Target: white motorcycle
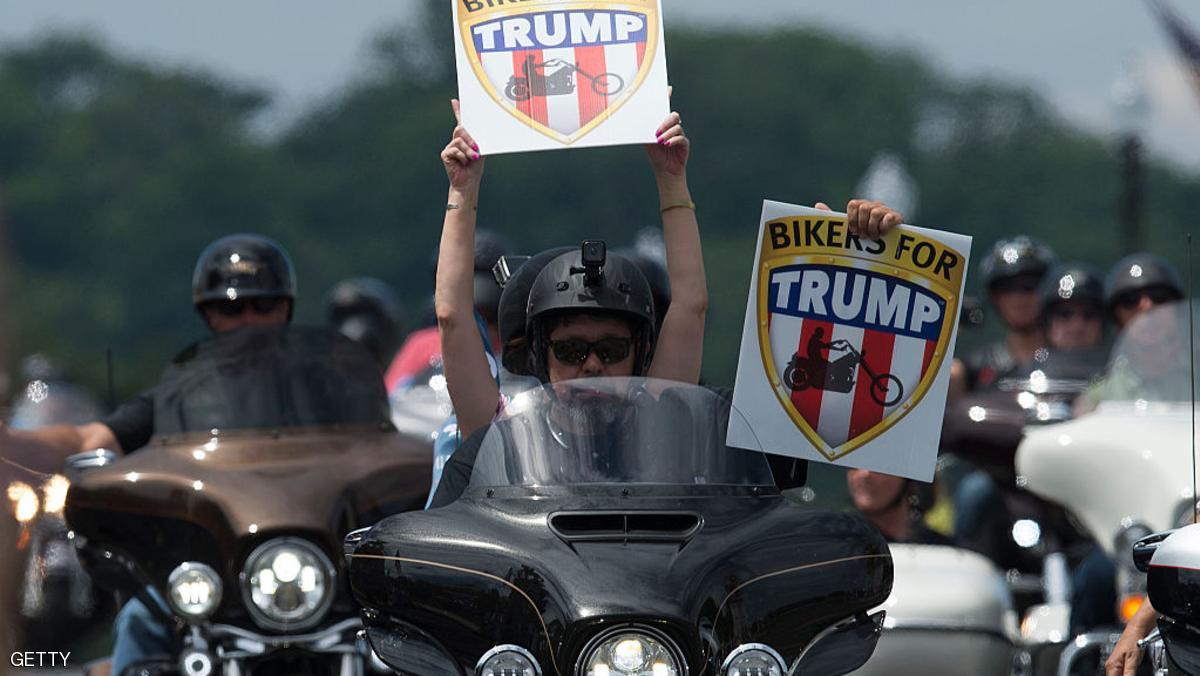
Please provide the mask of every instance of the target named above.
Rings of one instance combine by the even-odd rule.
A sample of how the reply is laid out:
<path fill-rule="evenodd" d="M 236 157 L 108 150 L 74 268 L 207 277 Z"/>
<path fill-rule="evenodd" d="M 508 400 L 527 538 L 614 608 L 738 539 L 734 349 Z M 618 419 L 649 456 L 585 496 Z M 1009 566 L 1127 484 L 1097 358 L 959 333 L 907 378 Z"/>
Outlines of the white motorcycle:
<path fill-rule="evenodd" d="M 870 660 L 854 674 L 858 676 L 1002 676 L 1030 674 L 1029 656 L 1020 648 L 1016 614 L 1005 578 L 988 558 L 964 549 L 936 545 L 890 544 L 894 569 L 893 593 L 879 609 L 886 610 L 883 633 Z"/>
<path fill-rule="evenodd" d="M 1195 478 L 1192 454 L 1193 399 L 1188 354 L 1188 308 L 1186 302 L 1158 307 L 1136 318 L 1116 340 L 1107 377 L 1085 395 L 1096 405 L 1094 410 L 1071 421 L 1028 431 L 1016 455 L 1017 481 L 1030 491 L 1067 508 L 1117 564 L 1121 620 L 1127 621 L 1146 597 L 1146 576 L 1136 568 L 1131 553 L 1133 544 L 1145 536 L 1192 522 Z M 1058 674 L 1068 674 L 1086 659 L 1105 658 L 1117 636 L 1110 631 L 1075 637 L 1064 650 Z M 1066 629 L 1066 614 L 1042 608 L 1043 625 L 1034 638 L 1047 638 L 1052 631 L 1062 636 Z"/>

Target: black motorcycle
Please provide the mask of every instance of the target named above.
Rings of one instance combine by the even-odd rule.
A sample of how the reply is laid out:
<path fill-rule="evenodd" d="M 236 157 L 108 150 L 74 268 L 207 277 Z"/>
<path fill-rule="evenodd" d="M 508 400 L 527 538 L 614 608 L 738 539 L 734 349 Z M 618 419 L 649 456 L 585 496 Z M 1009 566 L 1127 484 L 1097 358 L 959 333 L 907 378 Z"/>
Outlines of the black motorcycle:
<path fill-rule="evenodd" d="M 504 418 L 464 442 L 463 453 L 478 448 L 470 484 L 458 500 L 442 508 L 391 517 L 346 537 L 351 587 L 363 610 L 367 639 L 377 655 L 398 673 L 419 675 L 693 676 L 739 674 L 844 674 L 859 667 L 873 654 L 884 613 L 869 613 L 891 593 L 893 569 L 886 542 L 859 516 L 800 508 L 780 495 L 764 453 L 725 446 L 730 415 L 747 424 L 712 390 L 671 382 L 637 379 L 587 379 L 529 391 L 509 401 Z"/>
<path fill-rule="evenodd" d="M 541 97 L 573 94 L 576 90 L 576 82 L 573 76 L 577 74 L 590 82 L 590 87 L 595 94 L 602 96 L 617 95 L 624 87 L 624 81 L 619 75 L 609 72 L 593 75 L 579 68 L 578 64 L 573 64 L 560 59 L 552 59 L 539 63 L 530 55 L 522 64 L 523 77 L 512 76 L 505 89 L 505 96 L 513 101 L 520 102 L 526 101 L 535 96 Z M 547 69 L 556 69 L 547 74 Z"/>
<path fill-rule="evenodd" d="M 839 340 L 831 344 L 831 348 L 842 350 L 846 353 L 831 363 L 809 359 L 798 352 L 794 354 L 784 372 L 784 381 L 792 391 L 800 391 L 810 387 L 842 393 L 849 393 L 855 386 L 855 369 L 862 369 L 870 383 L 870 397 L 881 406 L 893 406 L 904 397 L 904 388 L 899 378 L 890 373 L 876 373 L 865 359 L 865 353 L 859 351 L 847 341 Z"/>

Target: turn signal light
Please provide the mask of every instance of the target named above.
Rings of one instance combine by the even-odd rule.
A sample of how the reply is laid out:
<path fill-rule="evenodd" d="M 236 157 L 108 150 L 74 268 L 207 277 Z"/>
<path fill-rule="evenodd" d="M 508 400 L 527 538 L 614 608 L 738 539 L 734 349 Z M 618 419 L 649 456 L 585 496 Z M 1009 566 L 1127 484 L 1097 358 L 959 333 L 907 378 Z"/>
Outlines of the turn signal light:
<path fill-rule="evenodd" d="M 1121 599 L 1119 605 L 1119 614 L 1122 622 L 1128 623 L 1147 600 L 1145 594 L 1126 594 Z"/>

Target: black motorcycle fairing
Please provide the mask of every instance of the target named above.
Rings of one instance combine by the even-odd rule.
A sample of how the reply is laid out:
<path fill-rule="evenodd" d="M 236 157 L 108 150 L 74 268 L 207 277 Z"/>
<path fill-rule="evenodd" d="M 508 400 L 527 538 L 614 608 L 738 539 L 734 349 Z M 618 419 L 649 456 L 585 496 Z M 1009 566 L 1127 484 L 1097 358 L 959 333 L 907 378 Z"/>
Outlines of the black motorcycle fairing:
<path fill-rule="evenodd" d="M 615 499 L 611 497 L 463 500 L 439 510 L 387 518 L 368 533 L 351 558 L 350 581 L 357 600 L 367 609 L 366 624 L 385 632 L 390 621 L 421 627 L 448 649 L 461 668 L 470 670 L 482 654 L 497 644 L 514 643 L 533 652 L 546 673 L 566 674 L 598 627 L 618 621 L 655 627 L 673 638 L 695 674 L 718 667 L 725 654 L 741 643 L 765 642 L 792 660 L 819 631 L 849 615 L 881 603 L 890 591 L 892 568 L 885 541 L 857 516 L 800 509 L 775 496 Z M 548 513 L 627 509 L 702 513 L 704 526 L 683 545 L 677 542 L 564 542 L 549 528 Z"/>

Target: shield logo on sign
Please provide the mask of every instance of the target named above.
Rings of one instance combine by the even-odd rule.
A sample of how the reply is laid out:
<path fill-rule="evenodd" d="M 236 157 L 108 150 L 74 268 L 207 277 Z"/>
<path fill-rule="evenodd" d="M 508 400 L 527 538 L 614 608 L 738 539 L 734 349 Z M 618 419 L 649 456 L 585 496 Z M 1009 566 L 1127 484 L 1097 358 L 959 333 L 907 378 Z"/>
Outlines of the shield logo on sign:
<path fill-rule="evenodd" d="M 948 349 L 957 312 L 959 287 L 910 267 L 895 267 L 848 249 L 845 255 L 823 253 L 808 255 L 793 249 L 773 254 L 767 246 L 759 272 L 757 321 L 762 359 L 771 387 L 790 417 L 818 451 L 831 460 L 845 456 L 891 428 L 921 401 L 937 374 Z"/>
<path fill-rule="evenodd" d="M 471 66 L 483 87 L 497 103 L 524 124 L 566 145 L 576 142 L 611 116 L 637 90 L 649 72 L 659 40 L 659 21 L 657 3 L 617 2 L 554 2 L 547 11 L 547 3 L 529 3 L 534 9 L 503 4 L 473 12 L 459 11 L 459 26 Z"/>

